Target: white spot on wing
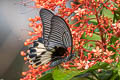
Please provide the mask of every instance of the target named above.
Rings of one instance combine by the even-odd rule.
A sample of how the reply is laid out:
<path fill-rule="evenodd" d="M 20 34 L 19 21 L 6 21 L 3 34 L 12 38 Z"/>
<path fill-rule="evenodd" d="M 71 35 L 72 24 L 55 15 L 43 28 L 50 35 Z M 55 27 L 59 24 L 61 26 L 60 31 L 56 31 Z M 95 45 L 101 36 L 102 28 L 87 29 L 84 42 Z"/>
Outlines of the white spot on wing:
<path fill-rule="evenodd" d="M 49 58 L 47 59 L 43 61 L 42 60 L 41 66 L 43 64 L 47 64 L 51 59 L 52 58 Z"/>
<path fill-rule="evenodd" d="M 41 43 L 37 43 L 39 44 L 38 47 L 41 48 L 46 48 L 43 46 L 45 45 Z"/>
<path fill-rule="evenodd" d="M 31 58 L 30 59 L 28 54 L 27 58 L 28 56 L 29 60 L 30 65 L 31 63 L 34 67 L 35 64 L 41 62 L 40 64 L 35 66 L 36 67 L 38 67 L 40 65 L 46 64 L 51 61 L 51 57 L 53 52 L 49 51 L 47 51 L 47 50 L 44 46 L 44 44 L 40 43 L 38 43 L 38 46 L 32 49 L 36 49 L 36 52 L 32 53 L 28 53 L 31 54 L 37 54 L 37 56 L 42 56 L 38 58 L 37 59 L 41 59 L 35 62 L 32 61 L 36 59 L 37 58 L 35 57 Z M 41 53 L 46 52 L 43 54 Z M 53 49 L 53 51 L 54 51 L 54 50 Z"/>

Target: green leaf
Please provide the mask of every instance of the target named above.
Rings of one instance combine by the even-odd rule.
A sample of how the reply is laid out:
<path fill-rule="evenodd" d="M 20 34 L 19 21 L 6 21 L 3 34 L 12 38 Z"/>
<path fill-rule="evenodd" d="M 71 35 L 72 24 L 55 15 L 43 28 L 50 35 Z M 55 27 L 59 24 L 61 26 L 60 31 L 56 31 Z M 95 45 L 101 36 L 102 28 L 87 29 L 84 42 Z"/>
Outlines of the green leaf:
<path fill-rule="evenodd" d="M 93 71 L 98 69 L 102 69 L 106 67 L 107 65 L 108 67 L 108 63 L 100 62 L 98 62 L 98 63 L 94 65 L 90 68 L 89 67 L 88 71 Z"/>
<path fill-rule="evenodd" d="M 111 78 L 109 79 L 112 80 L 116 80 L 116 79 L 118 76 L 118 74 L 113 74 Z M 118 79 L 117 78 L 117 80 L 118 80 Z"/>
<path fill-rule="evenodd" d="M 115 52 L 116 50 L 112 47 L 108 47 L 108 50 L 111 51 Z"/>
<path fill-rule="evenodd" d="M 112 18 L 112 20 L 114 16 L 111 11 L 105 8 L 103 8 L 103 12 L 102 12 L 104 16 L 107 16 L 108 18 Z"/>
<path fill-rule="evenodd" d="M 91 41 L 87 42 L 87 43 L 83 45 L 83 49 L 84 48 L 91 51 L 91 50 L 95 48 L 96 46 L 95 42 Z M 89 46 L 89 44 L 92 44 L 92 46 Z"/>
<path fill-rule="evenodd" d="M 111 70 L 102 69 L 102 71 L 101 72 L 97 72 L 98 76 L 100 80 L 109 80 L 111 78 L 112 72 Z"/>
<path fill-rule="evenodd" d="M 36 80 L 54 80 L 51 73 L 47 73 L 49 74 L 46 74 L 40 78 Z"/>
<path fill-rule="evenodd" d="M 77 77 L 69 80 L 90 80 L 85 77 Z"/>
<path fill-rule="evenodd" d="M 99 32 L 99 29 L 97 28 L 93 31 L 95 32 Z"/>
<path fill-rule="evenodd" d="M 120 61 L 117 65 L 118 74 L 120 77 Z"/>
<path fill-rule="evenodd" d="M 95 21 L 90 20 L 89 19 L 88 24 L 92 24 L 91 23 L 95 25 L 99 24 Z"/>
<path fill-rule="evenodd" d="M 89 36 L 85 37 L 86 34 L 85 33 L 82 35 L 82 39 L 95 40 L 101 40 L 101 37 L 98 35 L 93 33 L 93 36 L 91 37 Z"/>
<path fill-rule="evenodd" d="M 80 72 L 80 71 L 67 70 L 63 70 L 65 69 L 61 70 L 57 68 L 55 68 L 53 72 L 53 79 L 56 80 L 69 80 L 75 76 L 81 73 Z"/>
<path fill-rule="evenodd" d="M 88 21 L 92 22 L 97 23 L 97 20 L 95 19 L 92 19 Z M 96 16 L 94 15 L 91 15 L 87 17 L 91 18 L 96 18 Z"/>
<path fill-rule="evenodd" d="M 90 68 L 86 70 L 81 70 L 83 71 L 79 70 L 75 69 L 77 70 L 73 69 L 75 70 L 65 70 L 63 69 L 61 70 L 57 68 L 54 69 L 53 74 L 53 79 L 56 80 L 69 80 L 78 75 L 80 75 L 85 74 L 85 73 L 94 71 L 98 69 L 104 68 L 109 64 L 101 62 L 98 63 Z"/>
<path fill-rule="evenodd" d="M 120 20 L 120 7 L 115 11 L 114 12 L 114 23 L 115 21 L 116 20 Z"/>
<path fill-rule="evenodd" d="M 117 36 L 112 36 L 111 40 L 110 38 L 110 43 L 113 44 L 120 38 L 115 37 Z"/>

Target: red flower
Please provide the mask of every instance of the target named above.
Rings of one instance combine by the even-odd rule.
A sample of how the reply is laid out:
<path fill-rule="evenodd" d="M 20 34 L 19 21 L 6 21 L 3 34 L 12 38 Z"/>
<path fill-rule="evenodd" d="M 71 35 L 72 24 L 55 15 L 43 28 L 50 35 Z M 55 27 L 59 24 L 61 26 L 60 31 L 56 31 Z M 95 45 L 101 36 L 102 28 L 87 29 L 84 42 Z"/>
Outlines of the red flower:
<path fill-rule="evenodd" d="M 102 53 L 102 49 L 99 48 L 99 46 L 97 46 L 96 49 L 94 49 L 92 50 L 94 54 L 94 56 L 100 56 Z"/>

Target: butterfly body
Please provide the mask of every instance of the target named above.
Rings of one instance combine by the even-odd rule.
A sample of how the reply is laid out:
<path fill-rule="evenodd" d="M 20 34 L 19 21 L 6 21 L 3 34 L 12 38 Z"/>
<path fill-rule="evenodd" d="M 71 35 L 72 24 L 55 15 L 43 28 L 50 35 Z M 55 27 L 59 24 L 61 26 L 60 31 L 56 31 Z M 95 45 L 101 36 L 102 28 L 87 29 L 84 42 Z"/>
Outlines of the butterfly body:
<path fill-rule="evenodd" d="M 30 47 L 28 53 L 27 57 L 28 57 L 30 64 L 37 66 L 46 64 L 50 62 L 51 63 L 50 66 L 51 67 L 61 64 L 63 62 L 69 61 L 71 59 L 72 53 L 72 38 L 70 30 L 68 26 L 64 20 L 60 17 L 55 15 L 50 11 L 46 9 L 41 9 L 40 11 L 40 15 L 43 26 L 43 38 L 40 38 L 36 41 L 34 41 L 32 47 Z M 71 49 L 68 56 L 68 52 L 67 48 L 70 47 Z"/>

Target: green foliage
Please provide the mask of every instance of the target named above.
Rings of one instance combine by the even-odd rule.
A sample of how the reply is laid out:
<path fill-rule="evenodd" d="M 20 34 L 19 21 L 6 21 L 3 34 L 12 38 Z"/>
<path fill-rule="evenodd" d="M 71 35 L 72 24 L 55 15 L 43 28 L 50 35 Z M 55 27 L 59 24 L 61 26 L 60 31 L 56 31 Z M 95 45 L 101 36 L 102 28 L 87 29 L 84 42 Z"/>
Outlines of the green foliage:
<path fill-rule="evenodd" d="M 119 75 L 120 77 L 120 61 L 117 65 L 118 76 Z"/>
<path fill-rule="evenodd" d="M 115 22 L 116 19 L 117 21 L 120 20 L 120 8 L 119 8 L 115 11 L 114 12 L 114 17 L 113 21 Z"/>
<path fill-rule="evenodd" d="M 81 73 L 80 72 L 79 70 L 73 71 L 75 70 L 66 70 L 62 69 L 64 70 L 55 69 L 53 72 L 53 76 L 54 80 L 69 80 L 73 77 Z"/>
<path fill-rule="evenodd" d="M 37 80 L 53 80 L 52 75 L 51 73 L 48 73 L 46 74 Z"/>
<path fill-rule="evenodd" d="M 114 16 L 111 11 L 105 8 L 103 8 L 103 10 L 102 15 L 107 16 L 105 17 L 112 18 L 112 20 Z"/>
<path fill-rule="evenodd" d="M 89 36 L 85 37 L 86 33 L 84 33 L 81 38 L 81 39 L 94 40 L 101 40 L 101 39 L 100 35 L 98 35 L 94 33 L 93 32 L 93 36 L 91 37 Z"/>
<path fill-rule="evenodd" d="M 90 40 L 92 41 L 87 42 L 83 47 L 89 50 L 93 50 L 91 49 L 95 48 L 96 45 L 94 41 L 91 40 L 101 40 L 101 37 L 98 35 L 94 33 L 93 32 L 93 36 L 91 37 L 89 36 L 85 37 L 85 33 L 84 33 L 81 38 L 81 39 L 85 39 Z M 92 47 L 88 46 L 88 44 L 92 44 L 94 46 Z"/>
<path fill-rule="evenodd" d="M 110 44 L 114 44 L 118 39 L 116 36 L 112 36 L 112 38 L 110 40 Z"/>
<path fill-rule="evenodd" d="M 70 69 L 72 70 L 67 70 L 56 67 L 53 71 L 54 72 L 48 73 L 46 74 L 39 79 L 37 80 L 85 80 L 83 79 L 87 80 L 89 80 L 81 75 L 83 75 L 89 72 L 90 73 L 91 73 L 96 70 L 99 69 L 104 68 L 109 65 L 106 63 L 97 63 L 97 64 L 86 70 L 81 70 L 83 71 L 75 69 L 74 70 Z M 79 76 L 78 75 L 80 76 L 76 78 L 75 76 Z"/>

